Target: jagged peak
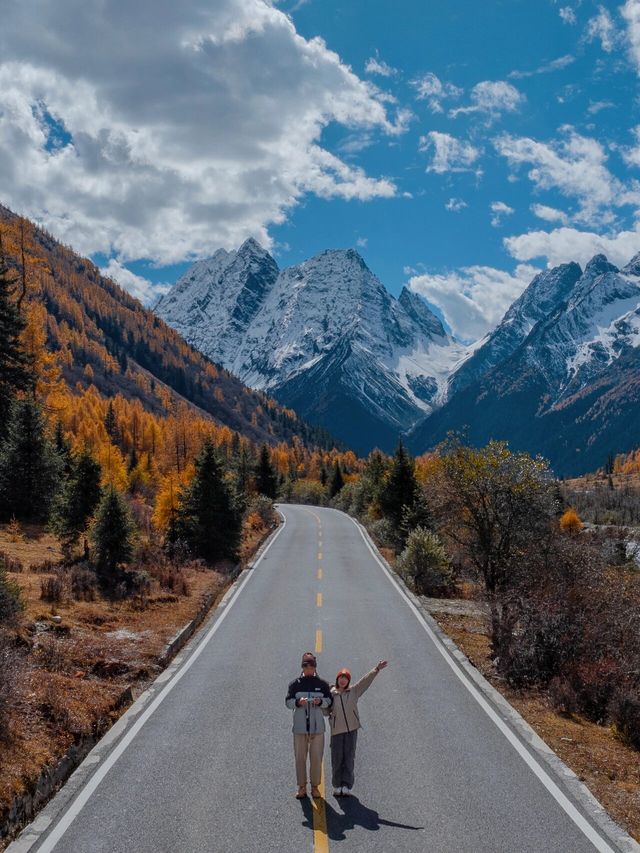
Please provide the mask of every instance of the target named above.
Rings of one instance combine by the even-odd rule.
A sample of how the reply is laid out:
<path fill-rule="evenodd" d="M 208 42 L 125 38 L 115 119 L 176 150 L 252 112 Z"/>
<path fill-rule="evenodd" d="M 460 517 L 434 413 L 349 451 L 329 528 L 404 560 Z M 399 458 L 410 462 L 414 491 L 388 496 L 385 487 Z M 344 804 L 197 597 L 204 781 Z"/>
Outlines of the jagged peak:
<path fill-rule="evenodd" d="M 241 245 L 237 251 L 238 255 L 254 254 L 269 255 L 268 251 L 263 248 L 259 242 L 252 237 L 248 237 Z"/>
<path fill-rule="evenodd" d="M 609 272 L 617 273 L 619 270 L 614 264 L 610 263 L 605 255 L 600 253 L 592 257 L 585 267 L 584 276 L 594 277 Z"/>
<path fill-rule="evenodd" d="M 640 276 L 640 252 L 637 252 L 632 258 L 629 262 L 622 270 L 625 273 L 633 275 Z"/>
<path fill-rule="evenodd" d="M 446 337 L 446 332 L 440 320 L 437 316 L 430 308 L 422 296 L 403 285 L 398 301 L 407 314 L 431 335 L 435 334 L 441 337 Z"/>

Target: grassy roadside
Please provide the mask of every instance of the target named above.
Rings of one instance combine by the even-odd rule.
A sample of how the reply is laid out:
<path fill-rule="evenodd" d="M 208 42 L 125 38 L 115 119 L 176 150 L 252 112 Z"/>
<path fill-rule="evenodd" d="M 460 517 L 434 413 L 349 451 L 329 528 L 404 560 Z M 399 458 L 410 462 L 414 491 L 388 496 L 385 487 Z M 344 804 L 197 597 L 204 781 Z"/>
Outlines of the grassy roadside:
<path fill-rule="evenodd" d="M 640 841 L 640 759 L 637 751 L 625 745 L 617 736 L 614 728 L 597 725 L 577 715 L 564 716 L 555 711 L 548 697 L 541 691 L 522 691 L 511 689 L 497 673 L 490 657 L 490 642 L 486 619 L 477 612 L 477 604 L 471 601 L 466 609 L 458 598 L 451 601 L 423 599 L 424 605 L 446 633 L 460 648 L 472 663 L 521 715 L 538 734 L 576 774 L 613 817 L 635 840 Z M 445 612 L 452 609 L 458 612 Z"/>
<path fill-rule="evenodd" d="M 18 542 L 5 525 L 0 527 L 0 551 L 23 564 L 23 571 L 8 573 L 8 578 L 19 585 L 26 607 L 17 633 L 18 661 L 14 674 L 14 694 L 9 723 L 9 738 L 0 745 L 0 827 L 4 826 L 17 797 L 33 794 L 43 769 L 55 767 L 72 745 L 99 739 L 161 670 L 160 657 L 168 641 L 200 611 L 203 599 L 213 593 L 215 605 L 232 581 L 229 573 L 188 564 L 180 573 L 179 592 L 163 588 L 162 577 L 152 577 L 151 588 L 147 596 L 121 600 L 107 599 L 98 592 L 92 601 L 78 601 L 66 594 L 55 605 L 41 600 L 42 584 L 57 573 L 42 568 L 46 560 L 53 564 L 61 557 L 56 540 L 39 526 L 24 528 Z M 240 565 L 246 565 L 270 531 L 255 522 L 245 530 Z M 0 851 L 11 839 L 0 838 Z"/>

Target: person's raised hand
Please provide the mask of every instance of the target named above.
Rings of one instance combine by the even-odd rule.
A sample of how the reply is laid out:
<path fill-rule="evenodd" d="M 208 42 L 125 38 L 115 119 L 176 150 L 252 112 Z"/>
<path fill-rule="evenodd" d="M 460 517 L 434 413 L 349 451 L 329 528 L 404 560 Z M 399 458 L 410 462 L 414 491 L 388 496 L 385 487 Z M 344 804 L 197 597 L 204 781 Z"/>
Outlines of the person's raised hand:
<path fill-rule="evenodd" d="M 384 660 L 380 660 L 376 666 L 376 670 L 379 672 L 380 670 L 385 668 L 388 665 L 388 661 Z"/>

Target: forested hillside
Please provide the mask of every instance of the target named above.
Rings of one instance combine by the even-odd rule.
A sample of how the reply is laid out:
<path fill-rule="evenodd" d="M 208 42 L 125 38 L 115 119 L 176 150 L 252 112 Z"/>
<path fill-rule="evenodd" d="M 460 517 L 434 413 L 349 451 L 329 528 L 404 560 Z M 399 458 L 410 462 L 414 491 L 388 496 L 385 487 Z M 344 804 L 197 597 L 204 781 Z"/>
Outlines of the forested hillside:
<path fill-rule="evenodd" d="M 216 422 L 257 442 L 289 441 L 294 435 L 306 445 L 332 446 L 334 442 L 327 434 L 302 422 L 296 415 L 262 394 L 251 391 L 227 371 L 215 365 L 187 344 L 180 336 L 113 281 L 102 276 L 96 266 L 59 243 L 45 232 L 0 205 L 0 226 L 7 265 L 19 274 L 19 299 L 29 322 L 31 349 L 42 363 L 50 352 L 60 369 L 64 388 L 78 397 L 92 387 L 103 397 L 122 396 L 121 408 L 123 412 L 138 401 L 138 411 L 167 415 L 180 411 L 180 402 L 190 403 L 212 417 Z M 43 376 L 44 392 L 53 390 Z"/>

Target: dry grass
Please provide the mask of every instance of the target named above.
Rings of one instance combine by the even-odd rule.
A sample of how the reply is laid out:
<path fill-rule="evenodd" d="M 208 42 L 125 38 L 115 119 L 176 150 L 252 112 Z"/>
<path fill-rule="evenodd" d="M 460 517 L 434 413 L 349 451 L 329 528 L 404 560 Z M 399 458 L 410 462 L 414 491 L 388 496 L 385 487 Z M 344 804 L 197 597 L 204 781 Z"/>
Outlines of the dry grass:
<path fill-rule="evenodd" d="M 605 807 L 616 821 L 626 829 L 636 840 L 640 841 L 640 760 L 638 752 L 624 745 L 611 727 L 598 726 L 578 716 L 564 717 L 555 712 L 547 696 L 533 691 L 522 692 L 511 689 L 497 676 L 489 655 L 490 645 L 485 621 L 476 617 L 437 613 L 433 614 L 442 628 L 460 647 L 472 663 L 509 702 L 588 787 L 593 794 Z"/>
<path fill-rule="evenodd" d="M 10 723 L 11 739 L 0 748 L 0 826 L 15 796 L 31 790 L 44 767 L 55 765 L 72 744 L 87 736 L 101 736 L 126 708 L 120 699 L 129 687 L 143 688 L 160 670 L 158 659 L 170 638 L 199 611 L 204 596 L 214 591 L 218 600 L 228 585 L 228 576 L 193 564 L 181 570 L 189 595 L 174 595 L 161 588 L 161 577 L 153 578 L 150 594 L 142 599 L 110 600 L 98 592 L 94 601 L 76 601 L 71 597 L 69 578 L 64 579 L 65 594 L 60 602 L 50 603 L 41 600 L 42 581 L 48 576 L 29 568 L 61 557 L 55 538 L 35 527 L 23 527 L 24 540 L 12 541 L 5 526 L 0 526 L 0 550 L 24 563 L 24 571 L 8 575 L 20 586 L 26 607 L 18 634 L 22 660 L 20 686 L 16 691 Z M 268 531 L 253 528 L 243 544 L 242 561 L 246 564 Z"/>

